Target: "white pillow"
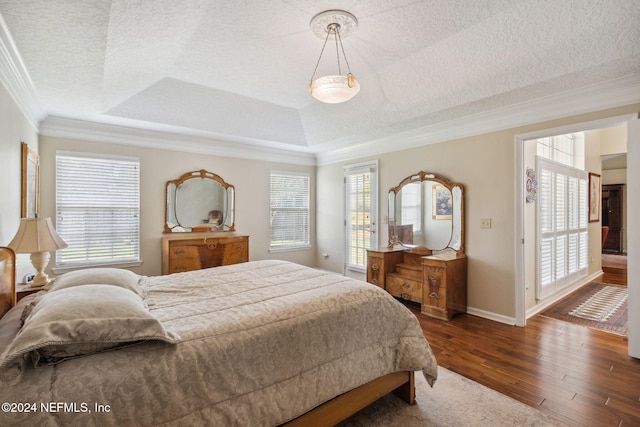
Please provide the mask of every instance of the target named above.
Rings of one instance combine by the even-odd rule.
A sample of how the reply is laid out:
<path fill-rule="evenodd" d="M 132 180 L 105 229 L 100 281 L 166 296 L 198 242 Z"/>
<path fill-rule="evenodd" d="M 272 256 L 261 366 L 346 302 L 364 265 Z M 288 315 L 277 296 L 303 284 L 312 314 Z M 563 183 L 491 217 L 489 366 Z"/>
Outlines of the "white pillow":
<path fill-rule="evenodd" d="M 60 276 L 54 281 L 49 290 L 50 292 L 75 286 L 90 284 L 101 284 L 117 286 L 124 288 L 143 296 L 143 291 L 138 285 L 141 276 L 138 275 L 128 270 L 115 268 L 92 268 L 68 272 Z"/>
<path fill-rule="evenodd" d="M 58 363 L 67 359 L 101 352 L 150 340 L 157 340 L 169 343 L 179 342 L 180 337 L 167 331 L 159 320 L 149 312 L 140 296 L 118 286 L 89 284 L 84 286 L 76 286 L 47 293 L 40 300 L 27 318 L 21 330 L 0 360 L 0 380 L 9 381 L 16 379 L 25 368 L 25 354 L 30 357 L 35 367 Z"/>

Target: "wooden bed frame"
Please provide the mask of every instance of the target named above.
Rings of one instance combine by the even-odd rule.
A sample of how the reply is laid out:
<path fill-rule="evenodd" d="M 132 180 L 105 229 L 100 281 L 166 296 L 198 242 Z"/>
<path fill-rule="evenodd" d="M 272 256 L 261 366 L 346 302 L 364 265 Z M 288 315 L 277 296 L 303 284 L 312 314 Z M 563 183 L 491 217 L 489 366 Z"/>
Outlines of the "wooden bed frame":
<path fill-rule="evenodd" d="M 16 278 L 15 257 L 15 253 L 10 247 L 0 247 L 0 318 L 16 304 Z"/>
<path fill-rule="evenodd" d="M 409 404 L 415 404 L 415 387 L 413 371 L 401 371 L 385 375 L 330 400 L 284 425 L 288 427 L 302 427 L 333 426 L 368 406 L 380 398 L 391 392 L 399 396 Z"/>
<path fill-rule="evenodd" d="M 415 404 L 415 387 L 413 371 L 401 371 L 385 375 L 330 400 L 284 425 L 289 427 L 310 426 L 316 427 L 321 426 L 332 426 L 344 420 L 392 391 L 409 404 Z M 9 247 L 0 247 L 0 318 L 16 304 L 16 281 L 15 252 Z"/>

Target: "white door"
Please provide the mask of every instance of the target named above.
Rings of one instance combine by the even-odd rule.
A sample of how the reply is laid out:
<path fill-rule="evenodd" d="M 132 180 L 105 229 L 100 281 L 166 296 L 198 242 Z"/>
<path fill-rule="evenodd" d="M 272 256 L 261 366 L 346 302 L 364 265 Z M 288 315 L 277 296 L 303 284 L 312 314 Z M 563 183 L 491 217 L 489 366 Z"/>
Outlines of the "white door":
<path fill-rule="evenodd" d="M 377 211 L 377 167 L 377 162 L 371 162 L 362 164 L 347 166 L 344 169 L 345 203 L 346 268 L 352 270 L 365 271 L 366 263 L 367 249 L 377 248 L 378 244 Z"/>

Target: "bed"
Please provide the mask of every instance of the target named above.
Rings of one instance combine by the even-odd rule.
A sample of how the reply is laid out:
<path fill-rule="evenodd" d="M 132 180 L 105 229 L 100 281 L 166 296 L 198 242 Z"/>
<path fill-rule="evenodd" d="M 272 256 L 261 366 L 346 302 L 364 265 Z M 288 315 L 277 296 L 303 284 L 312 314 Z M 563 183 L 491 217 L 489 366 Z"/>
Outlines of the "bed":
<path fill-rule="evenodd" d="M 361 281 L 283 261 L 259 261 L 162 276 L 139 276 L 127 270 L 93 269 L 67 273 L 56 280 L 51 289 L 23 298 L 0 319 L 0 402 L 8 404 L 0 414 L 0 424 L 59 425 L 231 425 L 254 426 L 298 425 L 334 425 L 393 390 L 410 403 L 414 402 L 413 372 L 418 370 L 432 385 L 437 375 L 437 364 L 415 315 L 381 289 Z M 1 300 L 6 308 L 15 304 L 15 287 L 14 256 L 10 251 L 0 247 Z"/>

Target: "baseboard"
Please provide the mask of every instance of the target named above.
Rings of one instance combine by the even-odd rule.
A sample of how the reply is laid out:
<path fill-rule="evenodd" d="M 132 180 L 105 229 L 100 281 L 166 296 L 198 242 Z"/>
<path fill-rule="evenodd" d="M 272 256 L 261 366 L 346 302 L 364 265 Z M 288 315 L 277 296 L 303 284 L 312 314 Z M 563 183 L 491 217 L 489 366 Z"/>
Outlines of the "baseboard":
<path fill-rule="evenodd" d="M 516 323 L 515 318 L 513 317 L 506 316 L 492 312 L 487 311 L 468 306 L 466 313 L 480 317 L 490 320 L 510 325 L 515 325 Z"/>

